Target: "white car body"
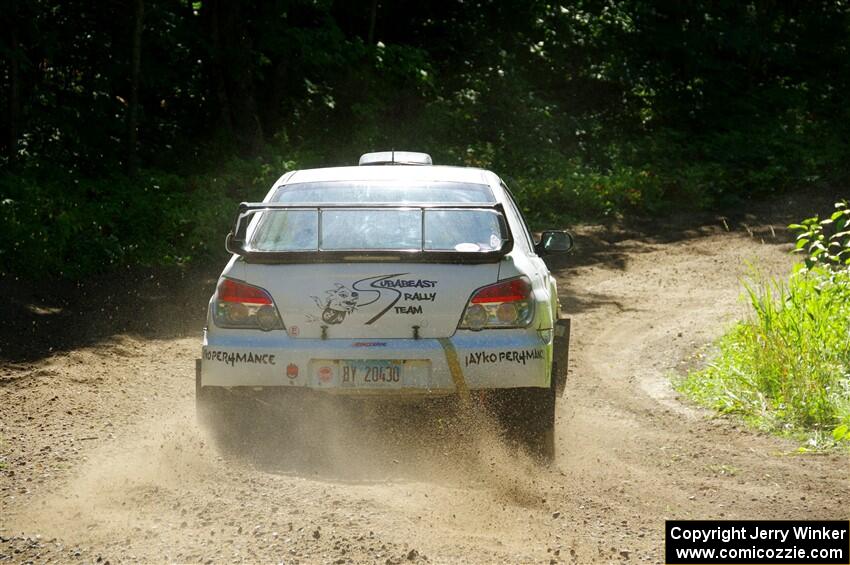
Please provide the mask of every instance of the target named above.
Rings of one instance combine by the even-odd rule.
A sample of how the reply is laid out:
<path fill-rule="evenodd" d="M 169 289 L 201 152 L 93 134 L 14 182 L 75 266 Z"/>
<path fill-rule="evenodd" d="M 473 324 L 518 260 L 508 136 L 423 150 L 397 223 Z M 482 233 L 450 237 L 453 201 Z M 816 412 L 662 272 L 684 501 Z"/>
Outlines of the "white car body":
<path fill-rule="evenodd" d="M 323 168 L 286 173 L 275 183 L 262 202 L 271 205 L 280 193 L 297 184 L 330 182 L 371 183 L 460 183 L 484 185 L 492 192 L 493 205 L 500 205 L 514 242 L 505 256 L 488 262 L 433 262 L 405 261 L 405 256 L 370 259 L 366 251 L 353 261 L 254 262 L 234 253 L 221 274 L 222 280 L 243 281 L 269 292 L 283 325 L 271 330 L 218 327 L 214 316 L 219 291 L 212 297 L 197 376 L 197 389 L 254 387 L 295 388 L 342 394 L 369 394 L 444 395 L 480 389 L 553 388 L 552 364 L 558 307 L 556 281 L 537 252 L 532 237 L 503 182 L 496 174 L 482 169 L 441 166 L 396 165 Z M 533 316 L 526 327 L 472 330 L 460 328 L 466 307 L 476 289 L 521 276 L 530 281 Z M 371 380 L 362 371 L 374 373 Z M 256 229 L 256 221 L 247 230 Z"/>

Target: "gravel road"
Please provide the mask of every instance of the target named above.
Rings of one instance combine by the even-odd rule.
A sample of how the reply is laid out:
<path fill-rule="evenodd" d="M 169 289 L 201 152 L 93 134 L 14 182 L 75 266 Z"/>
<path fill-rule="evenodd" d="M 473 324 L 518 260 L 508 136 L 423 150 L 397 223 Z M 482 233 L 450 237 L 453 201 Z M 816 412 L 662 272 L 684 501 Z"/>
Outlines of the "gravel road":
<path fill-rule="evenodd" d="M 579 252 L 552 265 L 559 279 L 563 309 L 573 317 L 573 347 L 568 387 L 557 408 L 557 463 L 542 469 L 502 444 L 485 426 L 473 432 L 456 422 L 417 417 L 385 434 L 381 416 L 343 422 L 324 414 L 325 425 L 304 425 L 296 447 L 267 439 L 237 455 L 220 452 L 194 422 L 194 359 L 198 356 L 204 306 L 214 271 L 168 279 L 150 278 L 117 290 L 106 283 L 63 302 L 48 290 L 15 287 L 0 372 L 0 561 L 115 563 L 132 562 L 439 563 L 662 563 L 664 519 L 765 518 L 847 519 L 850 506 L 850 461 L 845 453 L 799 454 L 795 443 L 747 429 L 735 420 L 695 408 L 677 396 L 669 384 L 671 375 L 704 361 L 708 344 L 745 311 L 739 297 L 748 261 L 767 274 L 786 275 L 791 268 L 784 215 L 769 213 L 730 220 L 710 219 L 698 227 L 676 226 L 652 232 L 588 226 L 578 230 Z"/>

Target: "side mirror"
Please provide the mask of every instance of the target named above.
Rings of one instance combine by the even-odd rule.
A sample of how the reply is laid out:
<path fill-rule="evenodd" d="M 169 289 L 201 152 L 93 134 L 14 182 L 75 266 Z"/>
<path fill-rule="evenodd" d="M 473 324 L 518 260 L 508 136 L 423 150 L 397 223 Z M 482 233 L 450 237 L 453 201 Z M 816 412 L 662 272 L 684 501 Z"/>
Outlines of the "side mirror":
<path fill-rule="evenodd" d="M 540 241 L 535 247 L 536 252 L 540 255 L 544 255 L 569 252 L 574 246 L 574 240 L 572 236 L 569 232 L 562 230 L 547 230 L 542 233 Z"/>

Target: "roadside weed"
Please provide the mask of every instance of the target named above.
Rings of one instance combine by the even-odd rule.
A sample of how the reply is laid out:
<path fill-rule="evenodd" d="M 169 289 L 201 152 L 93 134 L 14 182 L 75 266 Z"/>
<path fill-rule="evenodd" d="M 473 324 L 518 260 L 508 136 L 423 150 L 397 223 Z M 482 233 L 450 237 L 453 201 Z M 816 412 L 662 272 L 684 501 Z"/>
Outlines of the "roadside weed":
<path fill-rule="evenodd" d="M 821 221 L 816 217 L 788 227 L 799 232 L 797 251 L 806 253 L 804 263 L 796 266 L 788 281 L 770 281 L 757 274 L 744 284 L 746 298 L 752 315 L 737 324 L 719 340 L 717 357 L 704 369 L 691 372 L 676 384 L 677 388 L 701 404 L 726 413 L 737 413 L 759 428 L 807 439 L 808 446 L 819 448 L 838 444 L 850 448 L 850 230 L 850 208 L 844 202 L 836 204 L 836 211 L 829 219 Z"/>
<path fill-rule="evenodd" d="M 799 224 L 789 224 L 789 229 L 798 233 L 794 253 L 805 253 L 804 261 L 806 268 L 810 269 L 817 265 L 838 269 L 850 268 L 850 208 L 847 201 L 841 201 L 835 204 L 836 211 L 828 219 L 820 220 L 817 216 L 805 219 Z M 824 233 L 831 228 L 831 234 Z"/>

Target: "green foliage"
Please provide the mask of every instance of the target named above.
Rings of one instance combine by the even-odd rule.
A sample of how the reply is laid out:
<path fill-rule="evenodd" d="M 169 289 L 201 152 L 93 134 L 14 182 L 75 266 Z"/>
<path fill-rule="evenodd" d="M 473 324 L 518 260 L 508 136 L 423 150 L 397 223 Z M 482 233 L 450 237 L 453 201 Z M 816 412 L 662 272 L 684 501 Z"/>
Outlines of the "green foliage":
<path fill-rule="evenodd" d="M 795 251 L 807 255 L 804 259 L 806 268 L 811 269 L 816 266 L 822 266 L 833 269 L 850 268 L 850 210 L 845 200 L 835 204 L 836 211 L 828 219 L 820 220 L 818 216 L 805 219 L 801 224 L 790 224 L 789 229 L 798 232 Z M 832 233 L 826 232 L 832 227 Z"/>
<path fill-rule="evenodd" d="M 548 171 L 534 177 L 508 174 L 504 177 L 522 205 L 524 213 L 531 223 L 538 227 L 563 225 L 578 220 L 600 219 L 618 214 L 639 211 L 655 213 L 666 211 L 671 204 L 663 180 L 650 171 L 624 166 L 602 171 L 586 166 L 575 160 L 564 162 Z"/>
<path fill-rule="evenodd" d="M 792 226 L 813 242 L 822 242 L 819 246 L 800 244 L 799 249 L 809 249 L 805 265 L 798 266 L 788 282 L 767 282 L 758 277 L 744 286 L 752 311 L 752 318 L 738 324 L 719 341 L 719 355 L 707 368 L 689 374 L 677 385 L 681 390 L 701 403 L 724 412 L 739 413 L 764 428 L 793 433 L 804 433 L 824 438 L 829 431 L 833 442 L 849 441 L 850 411 L 850 271 L 843 259 L 847 250 L 847 234 L 840 231 L 827 238 L 822 235 L 823 226 L 831 225 L 813 218 Z M 846 204 L 838 203 L 831 220 L 841 230 L 847 221 Z M 824 241 L 841 241 L 841 246 L 828 246 Z"/>
<path fill-rule="evenodd" d="M 23 175 L 0 174 L 0 193 L 4 194 L 0 207 L 0 274 L 25 274 L 31 276 L 57 275 L 74 278 L 125 265 L 181 264 L 194 260 L 222 254 L 224 237 L 228 230 L 237 204 L 244 200 L 259 200 L 281 173 L 294 167 L 292 161 L 246 160 L 233 158 L 208 173 L 180 176 L 153 169 L 142 170 L 134 178 L 119 174 L 97 179 L 78 179 L 56 169 Z"/>
<path fill-rule="evenodd" d="M 239 194 L 261 194 L 255 178 L 272 179 L 284 171 L 278 155 L 295 155 L 301 167 L 351 164 L 364 151 L 395 148 L 428 151 L 439 164 L 483 166 L 503 174 L 535 227 L 556 227 L 567 222 L 736 204 L 749 198 L 850 178 L 850 108 L 844 97 L 850 86 L 850 5 L 833 2 L 760 4 L 733 2 L 666 2 L 579 0 L 562 5 L 532 0 L 364 3 L 295 0 L 206 2 L 143 1 L 143 20 L 127 3 L 110 3 L 93 10 L 88 2 L 32 0 L 0 12 L 0 129 L 0 214 L 8 222 L 0 237 L 4 270 L 23 275 L 49 272 L 77 276 L 99 267 L 99 257 L 113 261 L 186 261 L 215 249 L 223 234 L 210 228 Z M 137 23 L 143 28 L 137 90 L 131 78 L 132 36 Z M 136 116 L 138 144 L 130 148 L 129 117 Z"/>
<path fill-rule="evenodd" d="M 846 424 L 842 424 L 834 429 L 832 433 L 833 438 L 836 442 L 845 441 L 850 441 L 850 427 Z"/>

